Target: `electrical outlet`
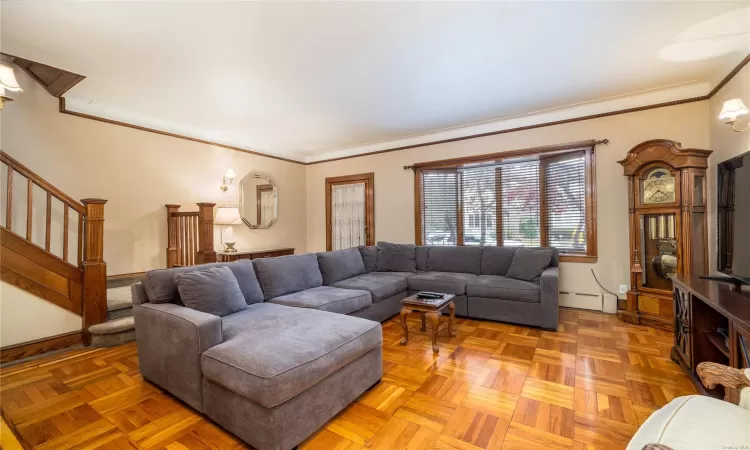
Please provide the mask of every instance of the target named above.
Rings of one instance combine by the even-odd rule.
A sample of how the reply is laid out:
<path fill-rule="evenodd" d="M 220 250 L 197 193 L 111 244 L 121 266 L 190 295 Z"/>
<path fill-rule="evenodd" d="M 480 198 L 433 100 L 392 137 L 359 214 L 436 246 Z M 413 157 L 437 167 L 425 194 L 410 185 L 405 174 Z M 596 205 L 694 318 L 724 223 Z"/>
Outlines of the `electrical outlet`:
<path fill-rule="evenodd" d="M 626 294 L 628 290 L 628 286 L 624 284 L 620 284 L 619 287 L 619 293 L 622 294 Z"/>

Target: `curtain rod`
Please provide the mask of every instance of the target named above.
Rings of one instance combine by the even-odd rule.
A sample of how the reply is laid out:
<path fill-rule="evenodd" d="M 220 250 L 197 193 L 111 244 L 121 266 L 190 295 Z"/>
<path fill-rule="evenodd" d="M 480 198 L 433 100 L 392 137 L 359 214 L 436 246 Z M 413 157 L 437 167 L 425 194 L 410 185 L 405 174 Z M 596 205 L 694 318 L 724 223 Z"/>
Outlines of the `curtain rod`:
<path fill-rule="evenodd" d="M 490 160 L 495 157 L 499 158 L 511 156 L 521 156 L 524 154 L 541 153 L 566 150 L 589 146 L 593 146 L 601 144 L 608 144 L 610 139 L 593 140 L 581 141 L 572 143 L 556 145 L 537 147 L 519 150 L 514 150 L 490 154 L 472 156 L 461 158 L 449 159 L 442 161 L 434 161 L 403 166 L 404 171 L 410 169 L 414 171 L 421 166 L 445 163 L 449 163 L 453 161 L 459 164 L 461 159 L 485 159 Z"/>

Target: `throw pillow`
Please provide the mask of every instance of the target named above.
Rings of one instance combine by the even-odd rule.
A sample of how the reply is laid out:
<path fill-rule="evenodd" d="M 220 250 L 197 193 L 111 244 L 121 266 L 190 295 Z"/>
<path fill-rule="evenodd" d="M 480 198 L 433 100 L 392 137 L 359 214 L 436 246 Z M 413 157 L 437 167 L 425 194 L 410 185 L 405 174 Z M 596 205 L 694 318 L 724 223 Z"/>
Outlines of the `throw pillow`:
<path fill-rule="evenodd" d="M 553 250 L 548 248 L 535 249 L 519 248 L 515 253 L 511 264 L 506 276 L 510 278 L 533 282 L 539 282 L 542 272 L 550 265 L 553 254 Z"/>
<path fill-rule="evenodd" d="M 182 302 L 189 308 L 218 316 L 225 316 L 245 309 L 247 305 L 236 278 L 230 269 L 224 265 L 220 267 L 213 267 L 198 271 L 179 273 L 174 276 Z"/>
<path fill-rule="evenodd" d="M 416 246 L 411 244 L 394 244 L 382 241 L 377 243 L 378 254 L 375 271 L 380 272 L 412 272 L 416 271 L 416 267 L 415 250 Z"/>

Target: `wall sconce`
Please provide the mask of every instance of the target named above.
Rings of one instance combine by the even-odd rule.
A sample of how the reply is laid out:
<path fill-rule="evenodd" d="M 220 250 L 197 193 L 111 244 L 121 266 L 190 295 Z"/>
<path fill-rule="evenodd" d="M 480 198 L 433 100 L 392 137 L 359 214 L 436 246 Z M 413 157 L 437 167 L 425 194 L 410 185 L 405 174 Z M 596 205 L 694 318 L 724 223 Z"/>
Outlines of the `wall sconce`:
<path fill-rule="evenodd" d="M 741 99 L 732 99 L 724 102 L 722 110 L 719 116 L 719 119 L 726 120 L 725 124 L 731 124 L 733 131 L 740 132 L 750 129 L 750 123 L 746 128 L 738 129 L 735 127 L 738 117 L 749 113 L 748 109 L 744 104 Z"/>
<path fill-rule="evenodd" d="M 221 190 L 222 192 L 226 192 L 228 189 L 229 185 L 231 185 L 236 176 L 235 172 L 230 168 L 231 169 L 227 169 L 222 181 Z"/>
<path fill-rule="evenodd" d="M 12 65 L 12 61 L 7 60 L 4 55 L 1 61 L 0 59 L 0 110 L 2 110 L 5 102 L 9 101 L 13 101 L 13 99 L 5 94 L 5 90 L 19 92 L 23 92 L 15 77 Z"/>

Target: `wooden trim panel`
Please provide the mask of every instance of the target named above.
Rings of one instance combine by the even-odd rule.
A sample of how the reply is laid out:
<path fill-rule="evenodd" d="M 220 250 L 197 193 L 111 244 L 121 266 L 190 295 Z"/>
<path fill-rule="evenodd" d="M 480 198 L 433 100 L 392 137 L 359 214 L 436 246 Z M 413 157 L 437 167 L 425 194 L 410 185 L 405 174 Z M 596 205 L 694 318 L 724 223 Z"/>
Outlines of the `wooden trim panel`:
<path fill-rule="evenodd" d="M 82 343 L 82 331 L 76 331 L 40 339 L 25 343 L 18 344 L 0 348 L 0 363 L 5 363 L 40 354 L 73 346 L 78 345 Z"/>
<path fill-rule="evenodd" d="M 326 251 L 332 251 L 332 189 L 334 185 L 346 184 L 365 183 L 365 228 L 366 246 L 375 245 L 374 201 L 374 172 L 361 174 L 326 178 L 325 183 L 326 223 Z"/>
<path fill-rule="evenodd" d="M 33 61 L 10 55 L 6 55 L 11 57 L 14 63 L 33 79 L 47 90 L 53 97 L 60 97 L 80 82 L 87 77 L 75 73 Z"/>

